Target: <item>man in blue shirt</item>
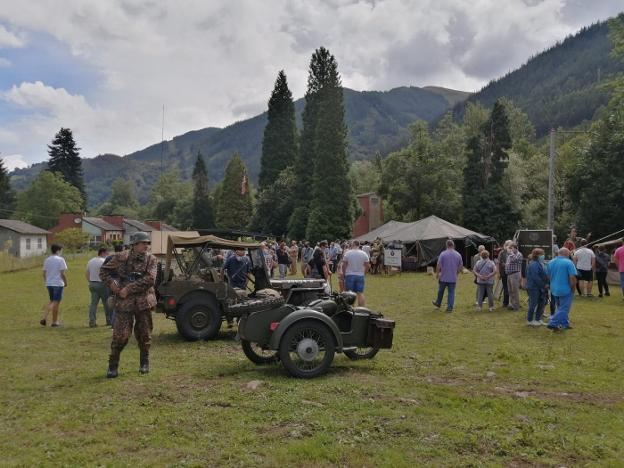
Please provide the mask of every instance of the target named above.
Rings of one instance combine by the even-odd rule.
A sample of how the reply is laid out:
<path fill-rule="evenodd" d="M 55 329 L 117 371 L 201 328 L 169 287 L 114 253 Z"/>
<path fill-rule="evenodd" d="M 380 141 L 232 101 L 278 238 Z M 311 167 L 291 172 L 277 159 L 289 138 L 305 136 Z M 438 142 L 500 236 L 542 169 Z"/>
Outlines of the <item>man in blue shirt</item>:
<path fill-rule="evenodd" d="M 548 328 L 557 331 L 563 329 L 569 329 L 570 327 L 568 318 L 574 296 L 574 289 L 576 285 L 577 277 L 576 279 L 577 271 L 573 262 L 569 259 L 570 251 L 566 248 L 559 249 L 557 257 L 548 264 L 546 269 L 546 273 L 550 281 L 551 292 L 555 299 L 556 305 L 556 310 L 554 315 L 549 320 Z"/>
<path fill-rule="evenodd" d="M 232 287 L 245 290 L 247 283 L 247 275 L 251 268 L 251 264 L 250 260 L 246 255 L 244 250 L 236 250 L 234 255 L 231 255 L 226 262 L 223 269 L 227 272 L 227 276 Z"/>

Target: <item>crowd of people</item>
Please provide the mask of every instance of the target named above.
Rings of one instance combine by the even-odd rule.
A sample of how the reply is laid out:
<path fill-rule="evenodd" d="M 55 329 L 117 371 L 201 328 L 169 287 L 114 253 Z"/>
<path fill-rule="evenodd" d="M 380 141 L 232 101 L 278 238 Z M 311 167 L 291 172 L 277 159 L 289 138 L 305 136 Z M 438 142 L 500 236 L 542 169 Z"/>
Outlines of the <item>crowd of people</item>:
<path fill-rule="evenodd" d="M 574 237 L 574 231 L 561 248 L 553 244 L 553 258 L 547 263 L 544 250 L 536 247 L 525 259 L 514 241 L 507 240 L 499 251 L 491 253 L 482 245 L 470 263 L 476 287 L 475 307 L 482 311 L 486 297 L 488 310 L 493 312 L 496 296 L 502 296 L 502 307 L 519 312 L 521 290 L 525 289 L 528 295 L 527 326 L 545 326 L 555 331 L 571 329 L 569 317 L 576 291 L 579 296 L 592 298 L 594 277 L 598 284 L 599 298 L 611 295 L 606 281 L 609 264 L 614 262 L 619 270 L 621 290 L 624 295 L 624 247 L 621 243 L 611 255 L 602 244 L 590 249 L 588 240 Z M 135 233 L 128 250 L 118 245 L 112 255 L 103 246 L 87 264 L 85 274 L 91 298 L 88 310 L 88 326 L 97 327 L 96 313 L 99 302 L 103 304 L 106 325 L 113 329 L 107 377 L 116 378 L 120 355 L 133 329 L 140 349 L 140 373 L 148 373 L 152 325 L 151 312 L 155 305 L 156 258 L 149 253 L 150 239 L 148 233 Z M 337 274 L 339 290 L 356 292 L 358 306 L 365 306 L 365 279 L 367 274 L 374 273 L 376 265 L 383 265 L 383 243 L 378 239 L 372 244 L 356 241 L 321 241 L 312 247 L 308 241 L 261 242 L 266 267 L 272 278 L 283 279 L 300 271 L 304 277 L 330 281 L 333 274 Z M 51 327 L 60 327 L 60 304 L 67 284 L 67 265 L 62 256 L 62 246 L 54 243 L 51 247 L 52 254 L 43 263 L 43 277 L 50 301 L 45 305 L 40 324 L 47 327 L 48 317 L 52 315 Z M 464 270 L 463 258 L 455 249 L 455 243 L 449 239 L 443 252 L 439 255 L 435 271 L 438 282 L 438 294 L 432 305 L 440 309 L 446 292 L 447 298 L 447 312 L 453 312 L 458 275 Z M 251 261 L 245 250 L 234 250 L 217 256 L 222 265 L 222 272 L 234 288 L 244 291 L 251 268 Z M 548 303 L 550 316 L 546 322 L 542 321 Z"/>
<path fill-rule="evenodd" d="M 562 248 L 553 244 L 553 258 L 546 263 L 545 252 L 541 247 L 533 249 L 528 258 L 524 258 L 515 241 L 507 240 L 494 260 L 484 246 L 480 246 L 471 263 L 476 288 L 475 307 L 481 311 L 486 297 L 489 311 L 494 311 L 495 284 L 499 284 L 503 307 L 513 311 L 520 311 L 520 289 L 526 289 L 528 297 L 527 326 L 544 326 L 555 331 L 571 329 L 569 315 L 576 292 L 580 297 L 593 298 L 592 292 L 594 279 L 598 282 L 599 298 L 610 295 L 607 277 L 609 264 L 613 262 L 618 267 L 621 288 L 624 296 L 624 247 L 621 243 L 610 255 L 603 244 L 590 248 L 588 239 L 576 237 L 574 229 Z M 436 269 L 436 277 L 438 281 L 438 296 L 432 302 L 435 307 L 441 307 L 444 295 L 447 290 L 447 312 L 453 312 L 457 279 L 464 268 L 462 256 L 456 251 L 453 240 L 447 240 L 446 249 L 438 258 Z M 549 304 L 550 315 L 547 321 L 543 321 L 545 308 Z"/>

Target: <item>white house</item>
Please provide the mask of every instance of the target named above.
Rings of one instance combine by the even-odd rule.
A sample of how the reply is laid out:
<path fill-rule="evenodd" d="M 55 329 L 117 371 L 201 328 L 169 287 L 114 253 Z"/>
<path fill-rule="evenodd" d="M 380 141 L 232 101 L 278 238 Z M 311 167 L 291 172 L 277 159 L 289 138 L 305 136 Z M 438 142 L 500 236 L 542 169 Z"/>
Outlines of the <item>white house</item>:
<path fill-rule="evenodd" d="M 10 254 L 14 255 L 21 258 L 40 255 L 44 255 L 47 250 L 47 236 L 49 232 L 45 230 L 21 221 L 4 219 L 0 219 L 0 250 L 8 250 Z"/>

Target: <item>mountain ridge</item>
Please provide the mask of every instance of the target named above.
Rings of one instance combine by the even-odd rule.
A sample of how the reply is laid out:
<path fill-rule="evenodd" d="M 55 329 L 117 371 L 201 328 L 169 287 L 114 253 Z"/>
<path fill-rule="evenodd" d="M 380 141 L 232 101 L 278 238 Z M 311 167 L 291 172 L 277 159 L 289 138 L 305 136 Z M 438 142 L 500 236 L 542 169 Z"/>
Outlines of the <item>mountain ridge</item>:
<path fill-rule="evenodd" d="M 190 131 L 123 156 L 105 153 L 92 158 L 83 158 L 83 170 L 90 208 L 95 207 L 105 201 L 109 194 L 113 180 L 121 174 L 135 182 L 140 201 L 148 199 L 145 189 L 149 189 L 161 172 L 161 153 L 163 170 L 177 168 L 184 180 L 190 178 L 197 153 L 201 152 L 207 165 L 212 184 L 221 180 L 226 165 L 232 154 L 239 153 L 247 166 L 252 180 L 257 180 L 260 166 L 261 143 L 267 116 L 266 111 L 248 119 L 235 122 L 223 128 L 211 127 Z M 422 119 L 431 122 L 450 109 L 454 102 L 445 96 L 461 96 L 464 92 L 439 88 L 432 90 L 409 86 L 404 86 L 385 91 L 355 91 L 348 88 L 343 88 L 348 135 L 350 160 L 371 159 L 377 151 L 384 154 L 399 148 L 408 141 L 408 125 L 415 120 Z M 12 182 L 18 189 L 23 187 L 48 165 L 45 161 L 24 169 L 17 169 L 11 173 Z M 305 105 L 305 98 L 294 101 L 298 127 L 301 128 L 301 114 Z"/>

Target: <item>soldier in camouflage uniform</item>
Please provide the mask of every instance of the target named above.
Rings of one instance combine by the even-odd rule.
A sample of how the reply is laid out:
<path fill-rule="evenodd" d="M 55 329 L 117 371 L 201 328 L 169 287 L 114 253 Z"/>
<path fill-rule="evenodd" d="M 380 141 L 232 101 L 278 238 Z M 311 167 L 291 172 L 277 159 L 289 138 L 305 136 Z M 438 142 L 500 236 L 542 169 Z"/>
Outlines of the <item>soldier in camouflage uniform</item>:
<path fill-rule="evenodd" d="M 131 237 L 131 249 L 114 255 L 109 262 L 103 265 L 100 272 L 100 278 L 109 288 L 111 292 L 115 297 L 115 317 L 107 377 L 114 378 L 118 376 L 118 365 L 121 352 L 127 343 L 132 331 L 133 323 L 135 336 L 140 350 L 140 366 L 139 371 L 143 374 L 149 373 L 149 351 L 151 342 L 152 320 L 151 313 L 156 304 L 154 287 L 157 271 L 157 261 L 155 257 L 147 252 L 150 244 L 149 234 L 142 232 L 137 232 Z"/>

